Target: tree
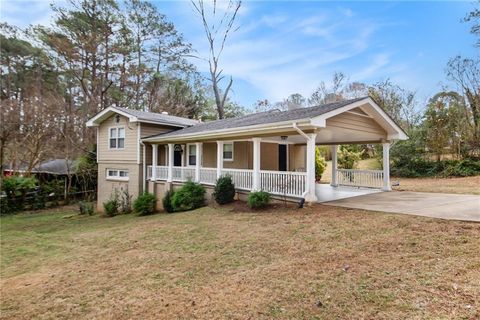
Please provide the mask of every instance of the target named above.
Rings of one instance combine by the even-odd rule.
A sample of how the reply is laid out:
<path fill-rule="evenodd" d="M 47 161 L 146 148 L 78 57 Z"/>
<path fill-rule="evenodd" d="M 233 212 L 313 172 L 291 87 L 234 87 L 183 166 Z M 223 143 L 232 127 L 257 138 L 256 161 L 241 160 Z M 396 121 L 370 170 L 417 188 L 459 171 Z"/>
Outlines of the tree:
<path fill-rule="evenodd" d="M 211 13 L 206 11 L 204 0 L 192 1 L 192 4 L 195 10 L 200 16 L 207 40 L 209 48 L 209 56 L 207 60 L 209 65 L 210 80 L 214 94 L 217 111 L 219 120 L 225 118 L 224 106 L 233 83 L 232 76 L 223 90 L 220 88 L 222 80 L 224 79 L 223 70 L 219 65 L 221 56 L 223 52 L 226 42 L 230 34 L 235 31 L 234 24 L 236 17 L 241 6 L 241 1 L 229 0 L 227 4 L 226 9 L 223 14 L 218 10 L 217 1 L 213 1 Z"/>
<path fill-rule="evenodd" d="M 480 133 L 480 60 L 478 59 L 462 58 L 461 56 L 457 56 L 448 62 L 447 69 L 447 74 L 448 78 L 456 83 L 462 91 L 468 106 L 471 112 L 471 116 L 467 116 L 468 122 L 471 126 L 473 130 L 473 135 L 476 147 L 479 147 Z"/>
<path fill-rule="evenodd" d="M 471 27 L 470 32 L 474 35 L 478 37 L 480 37 L 480 12 L 480 8 L 476 7 L 470 12 L 467 15 L 464 19 L 465 22 L 473 22 L 473 24 Z M 476 46 L 480 48 L 480 38 L 478 39 L 477 38 Z M 480 1 L 477 1 L 477 5 L 480 4 Z"/>
<path fill-rule="evenodd" d="M 420 118 L 420 114 L 417 109 L 416 93 L 402 88 L 388 80 L 380 81 L 368 87 L 368 95 L 399 124 L 408 130 L 412 128 L 419 123 Z"/>

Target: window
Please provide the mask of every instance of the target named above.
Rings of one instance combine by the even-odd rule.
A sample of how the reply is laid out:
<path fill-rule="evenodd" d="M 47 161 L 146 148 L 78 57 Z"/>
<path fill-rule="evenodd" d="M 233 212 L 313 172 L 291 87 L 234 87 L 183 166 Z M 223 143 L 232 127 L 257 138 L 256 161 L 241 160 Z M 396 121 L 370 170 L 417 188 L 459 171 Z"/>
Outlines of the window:
<path fill-rule="evenodd" d="M 192 144 L 189 144 L 188 147 L 187 151 L 188 155 L 188 165 L 192 166 L 196 165 L 196 145 Z"/>
<path fill-rule="evenodd" d="M 110 180 L 117 180 L 128 181 L 128 170 L 114 169 L 107 169 L 107 179 Z"/>
<path fill-rule="evenodd" d="M 224 143 L 223 146 L 223 160 L 226 161 L 233 161 L 233 143 Z"/>
<path fill-rule="evenodd" d="M 122 149 L 124 148 L 125 140 L 125 128 L 123 127 L 115 127 L 109 129 L 109 148 L 112 149 Z"/>

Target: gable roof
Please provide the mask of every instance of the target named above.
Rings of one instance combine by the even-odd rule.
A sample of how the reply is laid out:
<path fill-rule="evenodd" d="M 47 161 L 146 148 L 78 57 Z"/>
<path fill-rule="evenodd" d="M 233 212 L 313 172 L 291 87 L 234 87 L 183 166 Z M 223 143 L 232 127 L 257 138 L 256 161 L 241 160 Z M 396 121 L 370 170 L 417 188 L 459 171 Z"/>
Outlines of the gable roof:
<path fill-rule="evenodd" d="M 286 111 L 270 111 L 252 114 L 236 118 L 225 119 L 201 123 L 175 131 L 155 135 L 143 138 L 142 141 L 165 141 L 171 138 L 175 140 L 184 138 L 213 136 L 217 136 L 226 133 L 232 134 L 246 131 L 259 130 L 270 128 L 278 128 L 286 126 L 291 127 L 293 123 L 323 127 L 325 126 L 325 119 L 358 106 L 363 105 L 368 105 L 372 107 L 378 115 L 381 122 L 395 132 L 394 139 L 407 139 L 408 137 L 398 124 L 368 96 L 359 98 L 336 102 L 312 107 L 295 109 Z"/>
<path fill-rule="evenodd" d="M 70 160 L 64 159 L 52 159 L 40 163 L 32 169 L 32 173 L 43 173 L 55 175 L 60 175 L 75 174 L 77 170 L 77 164 L 75 160 L 69 159 Z M 27 165 L 22 163 L 17 170 L 14 170 L 9 166 L 3 170 L 6 171 L 25 172 L 27 169 Z"/>
<path fill-rule="evenodd" d="M 108 118 L 115 113 L 120 114 L 128 118 L 132 122 L 136 122 L 157 124 L 183 128 L 185 127 L 192 126 L 199 123 L 200 121 L 176 116 L 174 116 L 162 113 L 148 112 L 118 107 L 109 107 L 98 113 L 87 122 L 87 126 L 90 127 L 98 126 L 102 122 Z"/>
<path fill-rule="evenodd" d="M 189 134 L 201 133 L 227 129 L 258 125 L 275 123 L 293 120 L 299 120 L 308 119 L 323 114 L 350 104 L 359 101 L 366 99 L 367 97 L 360 98 L 343 101 L 306 108 L 302 108 L 285 111 L 274 111 L 276 110 L 251 114 L 245 116 L 234 118 L 224 119 L 201 123 L 196 125 L 179 130 L 143 138 L 146 139 L 160 137 L 168 137 L 179 136 Z"/>

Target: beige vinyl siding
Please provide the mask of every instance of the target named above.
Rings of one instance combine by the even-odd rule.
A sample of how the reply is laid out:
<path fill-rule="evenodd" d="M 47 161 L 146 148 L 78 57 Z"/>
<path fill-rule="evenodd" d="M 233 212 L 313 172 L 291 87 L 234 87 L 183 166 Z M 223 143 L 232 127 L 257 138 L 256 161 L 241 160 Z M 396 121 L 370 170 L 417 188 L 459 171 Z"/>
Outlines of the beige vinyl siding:
<path fill-rule="evenodd" d="M 306 146 L 304 145 L 290 145 L 289 148 L 289 157 L 290 155 L 289 162 L 290 170 L 293 171 L 305 171 L 306 167 Z"/>
<path fill-rule="evenodd" d="M 358 115 L 351 113 L 343 113 L 338 115 L 331 118 L 327 119 L 326 123 L 327 127 L 334 127 L 343 129 L 352 130 L 358 133 L 365 132 L 365 133 L 376 134 L 382 136 L 386 136 L 386 132 L 374 119 L 364 116 Z"/>
<path fill-rule="evenodd" d="M 98 153 L 97 157 L 99 162 L 107 161 L 110 162 L 120 161 L 125 162 L 137 162 L 137 156 L 138 134 L 137 123 L 129 123 L 128 118 L 120 115 L 119 123 L 115 122 L 115 115 L 102 122 L 98 129 Z M 125 141 L 123 149 L 109 149 L 109 127 L 125 127 Z"/>
<path fill-rule="evenodd" d="M 141 138 L 158 134 L 169 132 L 173 130 L 171 127 L 169 127 L 144 123 L 141 123 L 140 128 L 140 132 Z M 159 145 L 158 148 L 159 153 L 158 158 L 158 165 L 165 166 L 165 145 Z M 151 165 L 152 161 L 152 148 L 150 144 L 146 144 L 146 164 Z M 143 151 L 141 148 L 140 155 L 140 162 L 144 161 L 143 160 Z"/>

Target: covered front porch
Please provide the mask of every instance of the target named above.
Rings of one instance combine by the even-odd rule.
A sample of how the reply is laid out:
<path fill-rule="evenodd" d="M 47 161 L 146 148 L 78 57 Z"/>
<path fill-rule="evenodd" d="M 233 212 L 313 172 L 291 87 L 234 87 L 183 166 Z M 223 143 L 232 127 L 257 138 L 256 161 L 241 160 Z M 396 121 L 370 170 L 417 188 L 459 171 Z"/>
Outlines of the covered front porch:
<path fill-rule="evenodd" d="M 144 147 L 144 181 L 163 182 L 170 183 L 190 180 L 212 187 L 218 178 L 225 175 L 231 176 L 238 191 L 265 191 L 277 196 L 296 201 L 302 198 L 307 202 L 316 202 L 320 199 L 315 173 L 315 146 L 326 145 L 331 147 L 332 165 L 331 187 L 336 188 L 344 187 L 372 189 L 390 191 L 389 158 L 389 151 L 392 140 L 406 138 L 402 130 L 368 97 L 354 100 L 322 106 L 281 112 L 277 111 L 249 115 L 241 118 L 221 120 L 201 124 L 173 132 L 142 139 Z M 343 144 L 381 144 L 383 148 L 383 170 L 338 169 L 338 147 Z"/>

